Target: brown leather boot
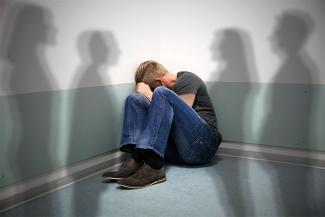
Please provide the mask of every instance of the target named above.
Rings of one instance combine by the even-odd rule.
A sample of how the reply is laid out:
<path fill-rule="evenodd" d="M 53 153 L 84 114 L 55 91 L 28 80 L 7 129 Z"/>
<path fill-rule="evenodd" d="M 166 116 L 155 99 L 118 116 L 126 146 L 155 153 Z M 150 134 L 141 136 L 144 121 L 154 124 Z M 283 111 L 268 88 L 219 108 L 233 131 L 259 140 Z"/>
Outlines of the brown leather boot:
<path fill-rule="evenodd" d="M 144 164 L 137 161 L 132 158 L 130 158 L 122 164 L 118 171 L 110 171 L 103 174 L 103 178 L 113 180 L 118 180 L 129 177 L 130 176 L 137 172 L 137 170 Z"/>
<path fill-rule="evenodd" d="M 164 167 L 158 170 L 153 169 L 147 164 L 143 164 L 143 166 L 139 169 L 131 176 L 127 178 L 119 180 L 118 181 L 117 183 L 126 188 L 142 188 L 150 186 L 156 184 L 161 183 L 166 181 L 166 179 Z"/>

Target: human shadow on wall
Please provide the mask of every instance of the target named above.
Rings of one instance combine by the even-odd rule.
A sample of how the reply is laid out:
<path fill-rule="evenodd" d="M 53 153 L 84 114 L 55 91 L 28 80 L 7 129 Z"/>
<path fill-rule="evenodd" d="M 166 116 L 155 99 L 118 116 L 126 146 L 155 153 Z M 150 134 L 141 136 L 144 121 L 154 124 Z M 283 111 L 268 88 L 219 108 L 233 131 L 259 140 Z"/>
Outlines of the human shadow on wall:
<path fill-rule="evenodd" d="M 253 48 L 250 37 L 244 30 L 231 28 L 233 29 L 225 29 L 217 31 L 215 37 L 212 47 L 213 58 L 220 64 L 220 68 L 214 73 L 211 80 L 221 81 L 215 85 L 211 87 L 210 92 L 219 97 L 218 101 L 225 102 L 219 106 L 217 103 L 215 110 L 221 112 L 217 112 L 218 118 L 218 123 L 228 134 L 224 134 L 224 140 L 239 142 L 244 142 L 246 129 L 245 126 L 251 126 L 252 110 L 256 93 L 254 93 L 250 84 L 251 79 L 258 80 L 255 64 L 255 59 L 253 53 Z M 226 216 L 254 216 L 254 202 L 252 198 L 249 181 L 249 169 L 247 163 L 235 159 L 232 163 L 227 165 L 232 165 L 229 169 L 220 171 L 218 168 L 213 175 L 217 174 L 217 179 L 221 181 L 223 189 L 216 189 L 223 192 L 226 198 L 224 206 Z M 242 81 L 236 85 L 233 83 L 223 83 L 234 81 Z"/>
<path fill-rule="evenodd" d="M 9 137 L 5 146 L 8 148 L 7 153 L 7 162 L 10 168 L 11 174 L 6 174 L 9 180 L 20 181 L 36 176 L 53 169 L 53 157 L 50 152 L 50 148 L 52 136 L 53 97 L 51 92 L 44 93 L 22 94 L 21 93 L 48 91 L 56 88 L 57 84 L 48 66 L 48 61 L 45 54 L 47 47 L 55 43 L 55 31 L 52 14 L 45 8 L 35 5 L 29 4 L 17 3 L 11 5 L 8 19 L 2 36 L 1 45 L 1 58 L 7 63 L 1 79 L 1 84 L 5 90 L 11 96 L 7 96 L 6 110 L 8 113 L 8 126 L 5 126 L 6 136 Z M 59 210 L 53 208 L 55 202 L 50 199 L 42 202 L 43 206 L 39 209 L 20 209 L 20 216 L 40 216 L 46 214 L 47 216 L 58 215 Z"/>
<path fill-rule="evenodd" d="M 265 141 L 268 145 L 290 146 L 297 148 L 310 149 L 311 137 L 313 133 L 310 129 L 313 112 L 315 108 L 315 92 L 310 84 L 318 80 L 317 76 L 317 70 L 306 49 L 305 46 L 312 33 L 314 25 L 312 17 L 304 12 L 291 10 L 283 12 L 277 19 L 276 26 L 271 36 L 271 43 L 273 51 L 278 55 L 281 61 L 280 67 L 276 72 L 272 80 L 273 84 L 267 89 L 266 98 L 266 117 L 262 131 L 260 141 Z M 277 206 L 281 216 L 319 216 L 321 206 L 317 200 L 315 189 L 312 188 L 314 183 L 313 178 L 312 169 L 295 167 L 289 167 L 281 166 L 270 163 L 268 166 L 268 172 L 272 178 L 274 194 L 274 201 L 277 201 Z M 308 155 L 304 156 L 308 159 Z"/>
<path fill-rule="evenodd" d="M 72 86 L 80 88 L 72 90 L 71 100 L 72 102 L 70 143 L 67 162 L 72 163 L 100 154 L 108 150 L 112 144 L 117 144 L 115 113 L 116 99 L 110 86 L 105 86 L 110 79 L 107 75 L 109 67 L 117 64 L 120 53 L 116 39 L 112 32 L 104 31 L 88 31 L 83 33 L 79 36 L 77 44 L 81 59 L 81 64 L 77 70 L 73 82 Z M 75 216 L 96 216 L 97 211 L 99 211 L 100 197 L 102 192 L 106 190 L 108 186 L 96 182 L 96 186 L 86 185 L 81 183 L 73 187 L 72 209 Z M 109 72 L 110 75 L 116 76 Z"/>

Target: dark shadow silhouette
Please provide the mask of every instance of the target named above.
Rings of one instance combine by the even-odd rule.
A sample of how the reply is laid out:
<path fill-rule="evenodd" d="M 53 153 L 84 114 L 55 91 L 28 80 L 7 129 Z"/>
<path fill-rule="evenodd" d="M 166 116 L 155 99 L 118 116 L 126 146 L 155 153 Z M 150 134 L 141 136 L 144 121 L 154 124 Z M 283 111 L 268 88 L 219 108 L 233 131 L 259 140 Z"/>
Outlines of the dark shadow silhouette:
<path fill-rule="evenodd" d="M 311 141 L 311 136 L 313 132 L 310 131 L 311 121 L 311 116 L 315 106 L 315 92 L 312 87 L 313 81 L 317 81 L 317 70 L 304 47 L 313 30 L 313 22 L 310 16 L 304 12 L 296 11 L 287 11 L 277 18 L 277 22 L 271 38 L 271 42 L 273 50 L 280 58 L 282 62 L 279 68 L 275 74 L 272 81 L 274 84 L 269 86 L 266 96 L 266 117 L 261 135 L 261 141 L 265 141 L 270 145 L 284 145 L 301 148 L 308 149 Z M 279 208 L 279 215 L 284 216 L 320 216 L 320 203 L 315 196 L 318 190 L 312 188 L 314 182 L 313 179 L 312 168 L 304 172 L 297 173 L 297 168 L 293 167 L 291 173 L 284 173 L 281 166 L 270 163 L 268 169 L 273 178 L 274 200 Z M 285 85 L 278 83 L 286 83 Z"/>
<path fill-rule="evenodd" d="M 221 83 L 211 87 L 210 92 L 214 94 L 220 90 L 224 98 L 224 102 L 228 105 L 216 105 L 217 107 L 222 106 L 222 110 L 228 113 L 217 113 L 220 126 L 227 132 L 231 132 L 231 135 L 223 134 L 224 140 L 241 142 L 245 142 L 245 138 L 246 126 L 251 126 L 252 110 L 255 98 L 256 90 L 253 91 L 250 82 L 254 76 L 257 81 L 257 75 L 255 67 L 255 61 L 252 44 L 249 36 L 245 31 L 238 29 L 225 29 L 217 32 L 215 40 L 212 47 L 213 57 L 222 66 L 213 75 L 211 79 L 220 81 Z M 236 164 L 232 169 L 232 173 L 226 173 L 222 176 L 218 176 L 218 179 L 221 179 L 224 187 L 220 190 L 225 192 L 228 198 L 226 202 L 225 212 L 226 216 L 254 216 L 254 202 L 252 199 L 249 181 L 249 171 L 244 164 Z M 242 83 L 224 83 L 230 81 L 239 81 Z M 216 86 L 223 85 L 221 90 Z"/>
<path fill-rule="evenodd" d="M 117 64 L 120 53 L 115 37 L 111 32 L 95 31 L 88 31 L 81 34 L 78 39 L 78 48 L 81 58 L 81 64 L 76 73 L 72 86 L 81 88 L 71 90 L 71 100 L 72 104 L 71 117 L 71 129 L 67 163 L 72 163 L 83 160 L 91 155 L 95 156 L 106 151 L 109 144 L 118 144 L 115 131 L 116 123 L 114 115 L 115 113 L 116 99 L 109 86 L 105 86 L 105 82 L 110 81 L 106 76 L 108 67 Z M 99 186 L 95 188 L 89 188 L 89 186 L 79 185 L 73 186 L 72 205 L 72 210 L 73 216 L 95 216 L 99 208 L 98 206 L 101 194 L 109 186 L 102 183 L 98 183 Z M 88 198 L 86 194 L 90 194 Z"/>
<path fill-rule="evenodd" d="M 55 30 L 52 19 L 52 14 L 46 9 L 35 5 L 19 3 L 21 4 L 12 4 L 10 8 L 10 15 L 7 20 L 1 40 L 1 59 L 7 63 L 7 66 L 2 73 L 1 84 L 7 93 L 12 95 L 6 97 L 7 126 L 5 128 L 6 140 L 4 144 L 7 150 L 6 161 L 10 168 L 9 174 L 4 174 L 9 180 L 22 181 L 53 169 L 52 156 L 50 152 L 52 133 L 53 98 L 51 92 L 44 93 L 22 94 L 22 93 L 48 91 L 56 88 L 56 82 L 49 68 L 45 53 L 47 46 L 54 44 L 55 34 Z M 58 215 L 59 210 L 54 211 L 52 208 L 54 201 L 49 200 L 43 205 L 47 207 L 47 216 Z M 36 210 L 22 210 L 21 216 L 37 216 L 44 215 Z"/>

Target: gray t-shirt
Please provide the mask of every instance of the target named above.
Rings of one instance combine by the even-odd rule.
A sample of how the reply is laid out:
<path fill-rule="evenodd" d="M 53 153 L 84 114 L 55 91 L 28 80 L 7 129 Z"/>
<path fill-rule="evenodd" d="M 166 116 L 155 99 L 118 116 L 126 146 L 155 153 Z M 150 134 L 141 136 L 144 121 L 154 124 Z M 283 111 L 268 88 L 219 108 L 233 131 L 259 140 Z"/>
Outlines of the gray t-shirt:
<path fill-rule="evenodd" d="M 217 136 L 222 137 L 219 133 L 217 123 L 217 119 L 209 96 L 207 90 L 205 83 L 196 75 L 193 73 L 185 71 L 177 72 L 177 78 L 175 86 L 172 90 L 178 95 L 191 94 L 189 93 L 197 94 L 192 107 L 199 115 L 202 119 L 206 121 L 213 130 Z"/>

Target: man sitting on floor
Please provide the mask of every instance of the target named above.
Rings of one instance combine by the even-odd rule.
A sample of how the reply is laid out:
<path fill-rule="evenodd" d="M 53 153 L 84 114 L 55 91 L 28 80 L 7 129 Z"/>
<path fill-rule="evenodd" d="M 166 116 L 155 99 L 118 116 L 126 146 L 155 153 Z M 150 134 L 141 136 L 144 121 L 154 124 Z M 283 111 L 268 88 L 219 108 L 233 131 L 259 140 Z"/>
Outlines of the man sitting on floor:
<path fill-rule="evenodd" d="M 127 97 L 125 105 L 124 123 L 120 151 L 131 153 L 131 158 L 124 163 L 118 171 L 104 173 L 103 177 L 108 179 L 117 180 L 120 185 L 127 188 L 141 188 L 166 181 L 163 158 L 175 162 L 195 165 L 208 163 L 214 156 L 222 140 L 222 137 L 217 128 L 217 119 L 206 87 L 203 81 L 196 75 L 190 72 L 184 71 L 173 74 L 166 70 L 160 63 L 153 61 L 147 61 L 140 64 L 136 72 L 135 80 L 137 84 L 136 91 Z"/>

